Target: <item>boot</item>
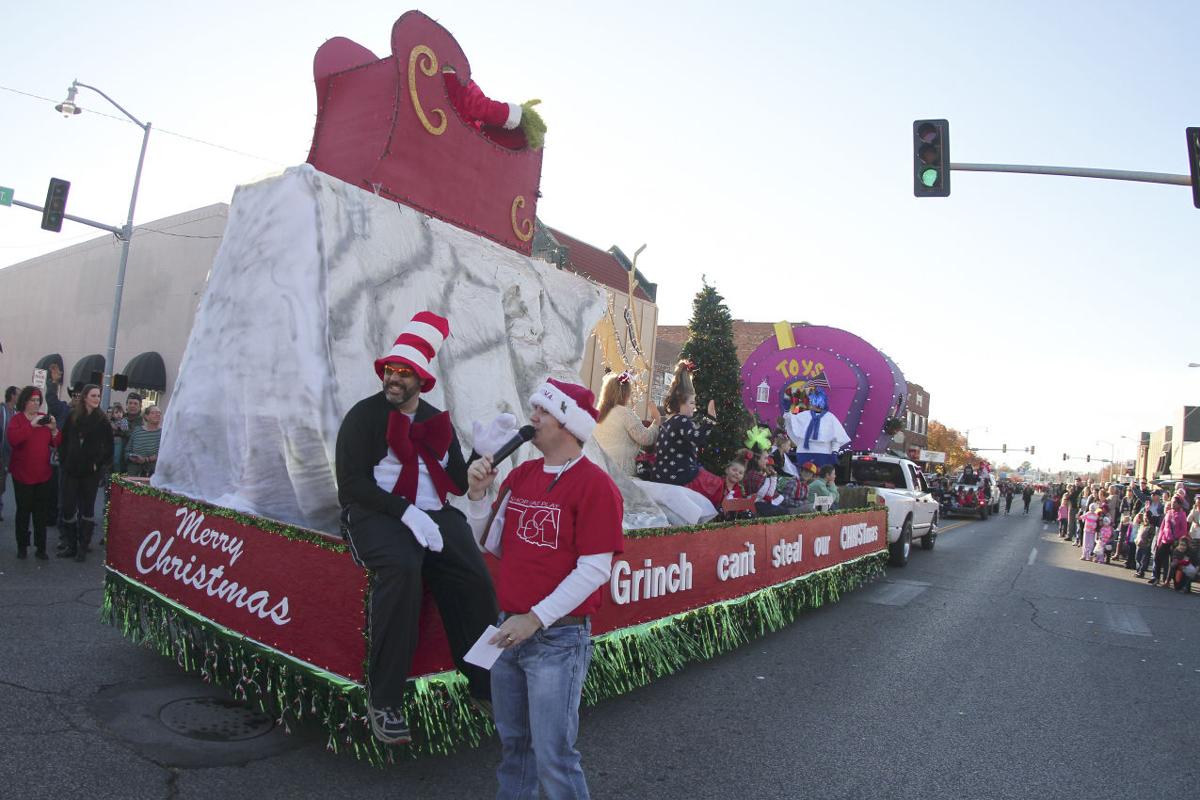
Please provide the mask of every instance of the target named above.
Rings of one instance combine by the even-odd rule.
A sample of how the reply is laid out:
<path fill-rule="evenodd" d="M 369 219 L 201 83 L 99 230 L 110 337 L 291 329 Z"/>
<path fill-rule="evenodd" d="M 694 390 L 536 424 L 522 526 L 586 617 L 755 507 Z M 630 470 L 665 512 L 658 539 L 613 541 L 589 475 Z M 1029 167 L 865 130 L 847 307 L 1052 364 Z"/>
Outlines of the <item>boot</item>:
<path fill-rule="evenodd" d="M 75 520 L 69 521 L 64 520 L 60 526 L 60 530 L 62 537 L 61 542 L 64 546 L 56 552 L 56 557 L 61 558 L 72 558 L 76 556 L 77 551 L 77 547 L 76 543 L 78 534 L 77 522 Z"/>
<path fill-rule="evenodd" d="M 95 525 L 94 520 L 86 518 L 81 518 L 79 522 L 75 560 L 78 562 L 85 562 L 86 554 L 90 549 L 90 542 Z"/>

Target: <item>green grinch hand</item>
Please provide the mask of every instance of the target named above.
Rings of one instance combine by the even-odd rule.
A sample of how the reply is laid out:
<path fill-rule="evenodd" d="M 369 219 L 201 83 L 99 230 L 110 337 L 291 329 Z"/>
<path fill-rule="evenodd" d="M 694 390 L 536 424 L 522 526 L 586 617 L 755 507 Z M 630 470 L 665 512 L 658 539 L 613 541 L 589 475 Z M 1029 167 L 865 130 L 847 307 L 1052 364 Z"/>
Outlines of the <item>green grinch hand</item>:
<path fill-rule="evenodd" d="M 519 127 L 524 134 L 529 148 L 536 151 L 543 147 L 547 128 L 539 113 L 535 111 L 533 107 L 541 103 L 540 99 L 531 99 L 521 105 L 522 113 Z"/>
<path fill-rule="evenodd" d="M 772 442 L 770 430 L 763 426 L 756 426 L 747 431 L 745 442 L 745 447 L 750 450 L 755 451 L 762 451 L 769 450 Z"/>

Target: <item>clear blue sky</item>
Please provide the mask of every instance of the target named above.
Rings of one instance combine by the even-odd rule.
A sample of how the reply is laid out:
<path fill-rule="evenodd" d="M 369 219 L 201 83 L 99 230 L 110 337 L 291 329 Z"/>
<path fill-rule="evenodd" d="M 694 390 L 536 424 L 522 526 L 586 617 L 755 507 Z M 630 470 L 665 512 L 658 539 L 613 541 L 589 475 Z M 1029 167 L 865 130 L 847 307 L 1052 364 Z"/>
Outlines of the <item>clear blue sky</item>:
<path fill-rule="evenodd" d="M 541 98 L 549 130 L 539 211 L 544 221 L 601 247 L 648 245 L 639 265 L 658 284 L 662 323 L 685 323 L 703 273 L 724 294 L 735 318 L 806 321 L 848 328 L 876 344 L 931 393 L 933 418 L 973 431 L 972 443 L 1038 447 L 1038 463 L 1058 468 L 1062 451 L 1108 457 L 1107 439 L 1131 457 L 1129 436 L 1170 423 L 1174 409 L 1200 399 L 1200 338 L 1195 284 L 1200 218 L 1186 188 L 1061 178 L 954 173 L 950 199 L 915 200 L 911 191 L 910 123 L 918 117 L 948 117 L 955 161 L 1052 164 L 1187 173 L 1184 127 L 1200 124 L 1200 4 L 1195 2 L 823 3 L 455 2 L 420 5 L 457 36 L 484 91 L 503 99 Z M 154 126 L 136 219 L 137 223 L 231 198 L 234 187 L 306 159 L 315 108 L 310 62 L 323 39 L 342 34 L 384 56 L 391 25 L 405 8 L 385 3 L 235 3 L 218 0 L 200 7 L 148 2 L 25 4 L 7 10 L 0 85 L 60 101 L 72 77 L 97 86 Z M 135 126 L 88 114 L 64 121 L 45 102 L 0 90 L 0 183 L 40 205 L 49 176 L 71 179 L 70 212 L 116 225 L 123 222 L 141 133 Z M 0 208 L 0 267 L 95 235 L 70 222 L 59 235 L 41 232 L 34 212 Z M 116 114 L 100 97 L 85 91 L 78 100 L 85 109 Z M 198 144 L 165 131 L 225 145 L 257 159 Z"/>

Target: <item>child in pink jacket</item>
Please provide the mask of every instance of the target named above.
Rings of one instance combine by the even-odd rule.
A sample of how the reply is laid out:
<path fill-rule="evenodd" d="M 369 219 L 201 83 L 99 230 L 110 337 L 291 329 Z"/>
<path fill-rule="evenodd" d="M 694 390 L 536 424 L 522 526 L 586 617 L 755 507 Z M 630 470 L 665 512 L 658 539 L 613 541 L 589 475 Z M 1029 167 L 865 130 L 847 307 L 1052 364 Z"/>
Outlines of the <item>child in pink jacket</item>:
<path fill-rule="evenodd" d="M 1098 512 L 1098 504 L 1093 503 L 1089 505 L 1088 510 L 1083 516 L 1083 535 L 1081 560 L 1091 560 L 1094 546 L 1097 527 L 1100 518 Z"/>
<path fill-rule="evenodd" d="M 1070 504 L 1070 500 L 1069 493 L 1064 492 L 1057 512 L 1057 517 L 1059 528 L 1059 533 L 1061 537 L 1065 538 L 1067 534 L 1067 528 L 1069 516 Z"/>
<path fill-rule="evenodd" d="M 1110 559 L 1112 543 L 1114 533 L 1110 516 L 1104 515 L 1099 522 L 1099 531 L 1097 533 L 1093 560 L 1097 563 L 1108 563 Z"/>

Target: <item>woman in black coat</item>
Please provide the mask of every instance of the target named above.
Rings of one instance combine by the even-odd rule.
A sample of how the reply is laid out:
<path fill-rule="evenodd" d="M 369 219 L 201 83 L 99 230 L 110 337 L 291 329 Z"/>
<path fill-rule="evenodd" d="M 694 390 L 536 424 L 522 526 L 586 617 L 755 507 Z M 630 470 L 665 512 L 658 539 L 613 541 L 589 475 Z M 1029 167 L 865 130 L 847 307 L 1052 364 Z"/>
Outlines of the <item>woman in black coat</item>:
<path fill-rule="evenodd" d="M 59 452 L 62 481 L 62 531 L 66 548 L 59 553 L 59 557 L 73 557 L 78 561 L 84 561 L 95 526 L 94 513 L 98 488 L 113 455 L 113 432 L 106 415 L 99 411 L 101 392 L 97 385 L 87 385 L 83 389 L 65 424 Z"/>

